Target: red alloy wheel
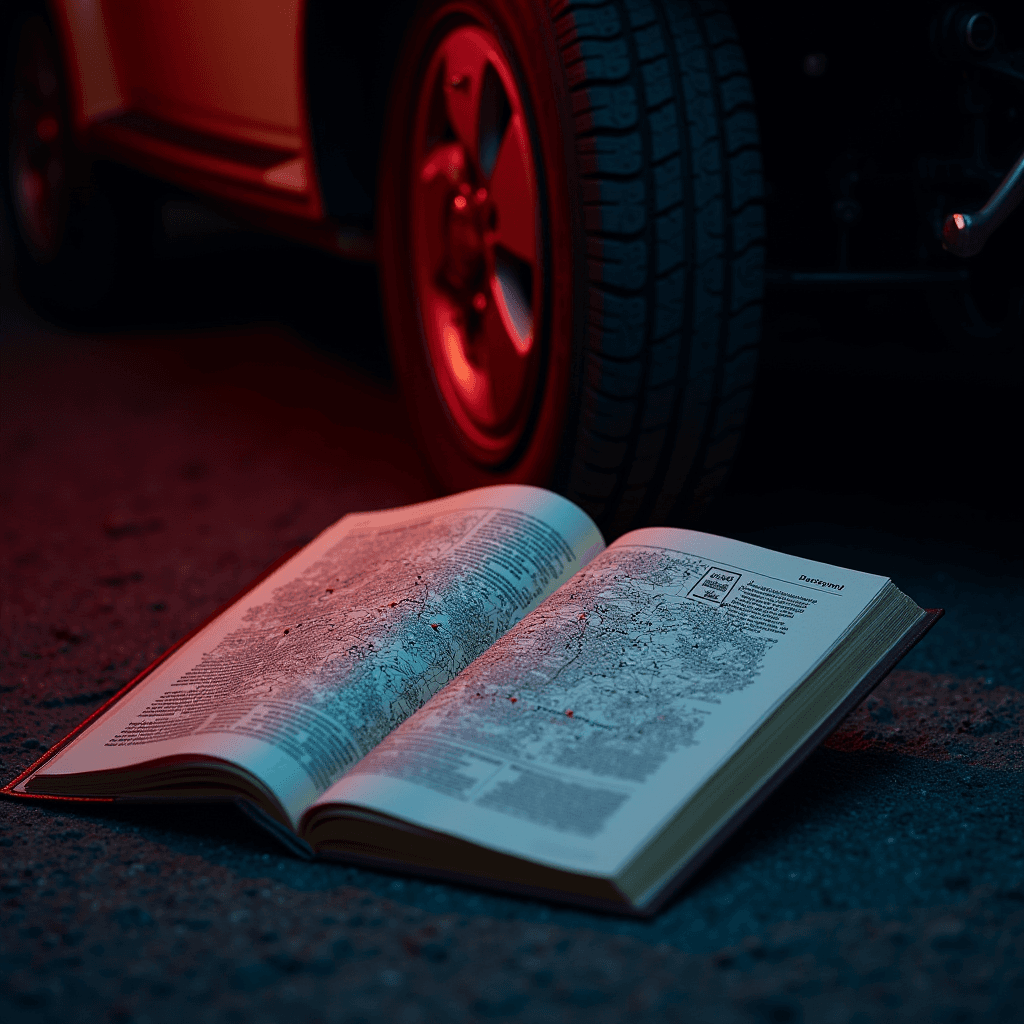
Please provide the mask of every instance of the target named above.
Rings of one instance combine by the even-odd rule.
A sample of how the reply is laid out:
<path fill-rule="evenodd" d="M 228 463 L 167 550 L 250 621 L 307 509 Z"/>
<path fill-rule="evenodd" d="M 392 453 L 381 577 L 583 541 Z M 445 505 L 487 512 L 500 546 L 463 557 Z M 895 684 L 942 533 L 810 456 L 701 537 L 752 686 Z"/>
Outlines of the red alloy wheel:
<path fill-rule="evenodd" d="M 510 66 L 495 35 L 477 24 L 453 27 L 440 40 L 429 60 L 413 124 L 409 229 L 414 281 L 425 339 L 438 388 L 456 429 L 480 462 L 492 464 L 507 459 L 527 430 L 538 380 L 540 346 L 535 328 L 541 315 L 540 230 L 537 175 L 523 99 Z"/>
<path fill-rule="evenodd" d="M 9 172 L 13 206 L 21 236 L 36 261 L 42 263 L 52 260 L 59 252 L 68 211 L 67 131 L 60 84 L 59 58 L 53 36 L 41 18 L 35 16 L 23 23 L 15 61 L 10 127 Z"/>
<path fill-rule="evenodd" d="M 558 59 L 548 14 L 539 0 L 424 0 L 408 30 L 392 87 L 381 153 L 376 215 L 382 295 L 392 357 L 415 438 L 441 489 L 452 492 L 495 483 L 543 483 L 552 480 L 571 440 L 567 435 L 581 355 L 574 312 L 586 287 L 585 268 L 574 256 L 582 246 L 565 160 L 569 104 L 557 68 Z"/>

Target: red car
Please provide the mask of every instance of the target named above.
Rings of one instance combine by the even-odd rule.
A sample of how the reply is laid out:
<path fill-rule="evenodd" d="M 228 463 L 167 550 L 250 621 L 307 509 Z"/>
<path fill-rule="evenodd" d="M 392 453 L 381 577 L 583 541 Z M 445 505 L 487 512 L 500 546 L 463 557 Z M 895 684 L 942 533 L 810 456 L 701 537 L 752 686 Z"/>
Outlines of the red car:
<path fill-rule="evenodd" d="M 378 259 L 393 356 L 425 454 L 442 484 L 452 489 L 502 481 L 555 482 L 612 533 L 699 509 L 725 473 L 746 415 L 756 360 L 763 278 L 762 178 L 751 91 L 732 23 L 720 3 L 676 0 L 435 0 L 365 4 L 303 0 L 55 0 L 10 6 L 5 106 L 10 118 L 6 194 L 22 287 L 51 302 L 74 308 L 100 300 L 126 247 L 111 227 L 125 222 L 122 198 L 93 187 L 90 168 L 99 159 L 126 164 L 192 191 L 250 224 L 344 255 Z"/>

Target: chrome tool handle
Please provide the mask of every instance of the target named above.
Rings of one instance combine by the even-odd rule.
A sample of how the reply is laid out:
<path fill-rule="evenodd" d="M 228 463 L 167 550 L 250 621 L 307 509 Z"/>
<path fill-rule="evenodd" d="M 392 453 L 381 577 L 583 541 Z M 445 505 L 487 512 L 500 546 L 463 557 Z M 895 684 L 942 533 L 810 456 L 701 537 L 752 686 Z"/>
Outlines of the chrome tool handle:
<path fill-rule="evenodd" d="M 1024 198 L 1024 152 L 1020 157 L 981 210 L 973 214 L 953 213 L 946 219 L 943 229 L 943 245 L 945 249 L 961 257 L 969 257 L 977 254 L 990 236 Z"/>

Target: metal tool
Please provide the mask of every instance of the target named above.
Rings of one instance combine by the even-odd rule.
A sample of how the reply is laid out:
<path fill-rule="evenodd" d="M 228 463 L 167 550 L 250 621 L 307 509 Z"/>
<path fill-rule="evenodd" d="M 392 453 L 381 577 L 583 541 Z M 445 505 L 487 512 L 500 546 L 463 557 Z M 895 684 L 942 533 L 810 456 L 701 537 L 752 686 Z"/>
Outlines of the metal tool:
<path fill-rule="evenodd" d="M 973 214 L 953 213 L 946 219 L 943 229 L 943 245 L 945 249 L 961 257 L 975 256 L 980 251 L 989 237 L 1024 199 L 1024 152 L 1019 158 L 982 209 Z"/>

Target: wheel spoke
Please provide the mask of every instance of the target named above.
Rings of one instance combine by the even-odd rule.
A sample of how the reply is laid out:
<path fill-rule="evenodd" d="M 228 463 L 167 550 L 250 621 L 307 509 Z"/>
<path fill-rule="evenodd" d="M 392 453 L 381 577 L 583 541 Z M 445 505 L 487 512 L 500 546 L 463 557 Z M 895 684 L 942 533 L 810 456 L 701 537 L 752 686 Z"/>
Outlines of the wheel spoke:
<path fill-rule="evenodd" d="M 520 354 L 528 354 L 533 342 L 533 275 L 531 266 L 500 247 L 494 250 L 494 292 L 499 304 L 508 337 Z"/>
<path fill-rule="evenodd" d="M 448 143 L 435 146 L 424 160 L 413 186 L 419 194 L 414 205 L 418 222 L 416 226 L 418 246 L 417 259 L 424 260 L 430 277 L 436 276 L 445 258 L 445 248 L 447 205 L 451 193 L 466 176 L 464 148 L 458 143 Z"/>
<path fill-rule="evenodd" d="M 508 422 L 516 414 L 523 392 L 525 379 L 529 365 L 514 329 L 507 321 L 507 314 L 497 296 L 493 296 L 481 318 L 480 333 L 474 344 L 478 347 L 478 360 L 485 373 L 490 405 L 493 410 L 493 424 L 498 425 Z"/>
<path fill-rule="evenodd" d="M 45 192 L 45 182 L 43 176 L 37 171 L 28 167 L 20 168 L 17 176 L 18 198 L 26 209 L 35 209 L 41 205 Z"/>
<path fill-rule="evenodd" d="M 536 264 L 536 189 L 529 143 L 521 113 L 515 113 L 510 119 L 499 149 L 490 183 L 490 195 L 496 211 L 495 242 L 532 266 Z"/>
<path fill-rule="evenodd" d="M 473 31 L 464 31 L 451 35 L 443 45 L 443 87 L 446 113 L 452 130 L 474 162 L 479 166 L 479 130 L 481 97 L 491 49 L 485 37 Z"/>
<path fill-rule="evenodd" d="M 445 358 L 450 377 L 457 389 L 460 403 L 474 421 L 481 424 L 495 423 L 496 411 L 493 404 L 492 390 L 486 366 L 481 366 L 475 357 L 480 353 L 469 349 L 480 347 L 478 342 L 467 342 L 466 332 L 456 316 L 445 316 L 440 332 Z"/>

